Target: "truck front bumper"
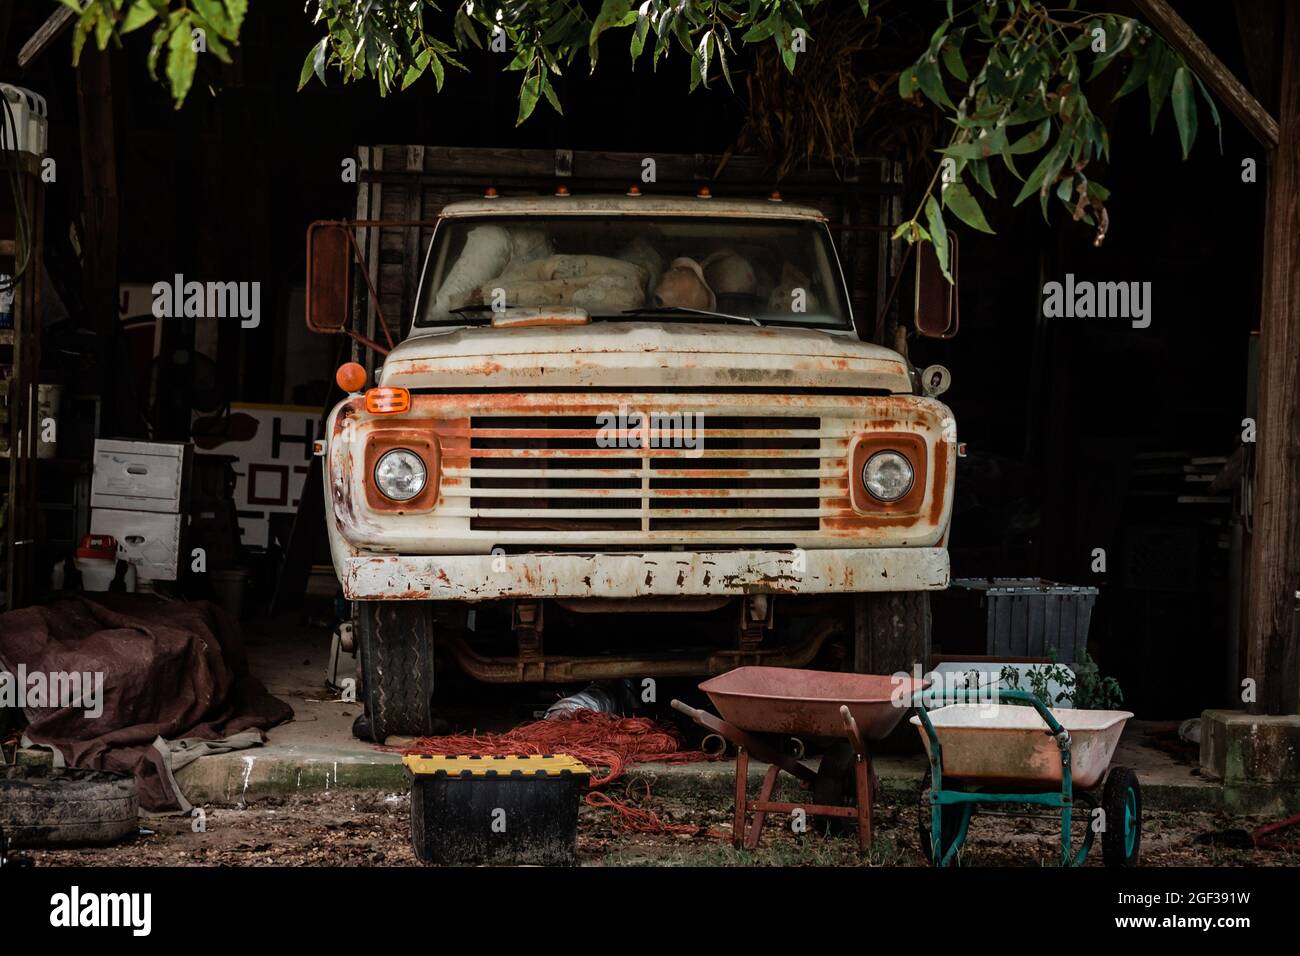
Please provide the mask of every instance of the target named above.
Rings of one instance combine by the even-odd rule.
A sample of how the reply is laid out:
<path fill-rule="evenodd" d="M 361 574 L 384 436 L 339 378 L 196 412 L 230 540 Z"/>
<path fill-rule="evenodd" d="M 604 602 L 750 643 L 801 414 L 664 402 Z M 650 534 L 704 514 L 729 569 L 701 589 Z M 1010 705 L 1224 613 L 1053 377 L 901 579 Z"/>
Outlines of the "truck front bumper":
<path fill-rule="evenodd" d="M 862 548 L 856 549 L 688 551 L 651 551 L 631 553 L 552 553 L 434 556 L 348 556 L 338 570 L 345 595 L 352 600 L 444 600 L 477 601 L 504 598 L 632 598 L 757 594 L 812 594 L 945 589 L 949 579 L 949 560 L 946 548 Z"/>

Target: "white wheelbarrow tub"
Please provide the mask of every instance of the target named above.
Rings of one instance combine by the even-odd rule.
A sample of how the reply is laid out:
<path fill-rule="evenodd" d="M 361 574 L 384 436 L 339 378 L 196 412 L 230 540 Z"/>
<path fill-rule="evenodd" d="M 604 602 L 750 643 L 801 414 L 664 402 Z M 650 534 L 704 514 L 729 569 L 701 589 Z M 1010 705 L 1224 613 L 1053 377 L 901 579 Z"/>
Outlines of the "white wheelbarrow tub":
<path fill-rule="evenodd" d="M 927 712 L 941 745 L 944 777 L 966 783 L 995 785 L 1000 789 L 1013 785 L 1036 789 L 1052 789 L 1061 787 L 1062 770 L 1059 748 L 1054 738 L 1047 733 L 1047 724 L 1034 707 L 1003 704 L 996 706 L 977 704 L 953 704 Z M 1095 788 L 1105 775 L 1125 724 L 1134 715 L 1126 711 L 1061 709 L 1051 713 L 1071 737 L 1071 778 L 1075 788 L 1085 790 Z M 909 720 L 919 730 L 928 755 L 930 742 L 918 715 Z"/>

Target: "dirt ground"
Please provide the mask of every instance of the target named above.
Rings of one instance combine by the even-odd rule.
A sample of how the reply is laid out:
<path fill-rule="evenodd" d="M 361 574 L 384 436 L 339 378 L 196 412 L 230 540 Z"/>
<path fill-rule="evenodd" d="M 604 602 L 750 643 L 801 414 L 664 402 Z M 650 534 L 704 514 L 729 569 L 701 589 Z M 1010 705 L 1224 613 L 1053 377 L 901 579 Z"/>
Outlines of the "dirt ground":
<path fill-rule="evenodd" d="M 204 807 L 204 832 L 196 832 L 190 817 L 150 818 L 133 841 L 109 848 L 30 852 L 36 865 L 301 866 L 410 866 L 418 864 L 409 843 L 409 796 L 361 791 L 336 791 L 260 801 L 247 808 Z M 633 833 L 621 828 L 619 815 L 606 808 L 582 807 L 578 839 L 579 862 L 591 866 L 923 865 L 916 830 L 916 807 L 887 804 L 876 807 L 876 843 L 868 858 L 859 855 L 855 838 L 792 833 L 785 817 L 771 817 L 760 848 L 754 852 L 732 849 L 730 807 L 710 808 L 654 798 L 643 804 L 616 791 L 615 796 L 654 811 L 663 822 L 701 827 L 711 832 L 694 836 Z M 1300 866 L 1300 846 L 1287 851 L 1240 848 L 1240 830 L 1265 823 L 1205 813 L 1146 811 L 1141 857 L 1145 866 Z M 983 815 L 977 817 L 961 861 L 968 866 L 1054 866 L 1058 832 L 1050 821 Z M 1089 865 L 1101 865 L 1099 840 L 1090 854 Z M 1204 841 L 1212 833 L 1222 834 L 1216 844 Z"/>

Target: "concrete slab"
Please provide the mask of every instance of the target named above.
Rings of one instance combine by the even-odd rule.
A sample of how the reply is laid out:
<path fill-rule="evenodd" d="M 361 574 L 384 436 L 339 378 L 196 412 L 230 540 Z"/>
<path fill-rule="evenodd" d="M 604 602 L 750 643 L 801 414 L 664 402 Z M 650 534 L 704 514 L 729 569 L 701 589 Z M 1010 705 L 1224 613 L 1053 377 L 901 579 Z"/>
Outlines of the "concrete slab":
<path fill-rule="evenodd" d="M 351 737 L 351 723 L 360 711 L 360 704 L 335 701 L 323 682 L 329 650 L 329 632 L 290 621 L 260 622 L 245 625 L 251 666 L 272 692 L 289 702 L 295 711 L 295 720 L 271 731 L 266 746 L 242 752 L 201 758 L 178 772 L 178 782 L 193 804 L 236 804 L 303 791 L 348 788 L 402 791 L 408 787 L 399 757 Z M 1222 806 L 1222 788 L 1199 775 L 1194 754 L 1178 754 L 1171 725 L 1130 723 L 1113 762 L 1134 767 L 1141 778 L 1145 801 L 1156 808 L 1216 809 Z M 694 764 L 639 765 L 629 771 L 628 784 L 644 781 L 656 794 L 678 796 L 712 794 L 728 800 L 734 787 L 734 763 L 727 760 Z M 927 764 L 920 753 L 909 756 L 881 755 L 875 762 L 886 801 L 912 801 Z M 751 785 L 756 788 L 767 767 L 754 761 L 750 770 Z"/>
<path fill-rule="evenodd" d="M 1290 814 L 1300 810 L 1300 715 L 1267 716 L 1250 714 L 1243 711 L 1208 710 L 1202 715 L 1201 728 L 1200 768 L 1207 777 L 1221 781 L 1226 805 L 1241 812 Z"/>

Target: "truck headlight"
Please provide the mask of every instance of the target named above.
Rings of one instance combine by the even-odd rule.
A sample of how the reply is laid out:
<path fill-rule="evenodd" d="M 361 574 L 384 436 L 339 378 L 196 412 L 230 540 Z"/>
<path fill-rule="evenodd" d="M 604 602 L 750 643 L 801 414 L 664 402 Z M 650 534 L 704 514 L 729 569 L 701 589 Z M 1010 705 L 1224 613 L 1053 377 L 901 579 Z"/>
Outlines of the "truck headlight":
<path fill-rule="evenodd" d="M 376 485 L 380 492 L 390 499 L 398 501 L 407 501 L 419 495 L 424 488 L 427 480 L 427 469 L 422 459 L 410 449 L 398 448 L 385 453 L 376 463 L 374 474 Z"/>
<path fill-rule="evenodd" d="M 897 451 L 883 450 L 872 455 L 863 466 L 861 478 L 864 486 L 871 495 L 880 501 L 891 502 L 901 499 L 908 493 L 914 483 L 914 471 L 909 459 Z"/>

